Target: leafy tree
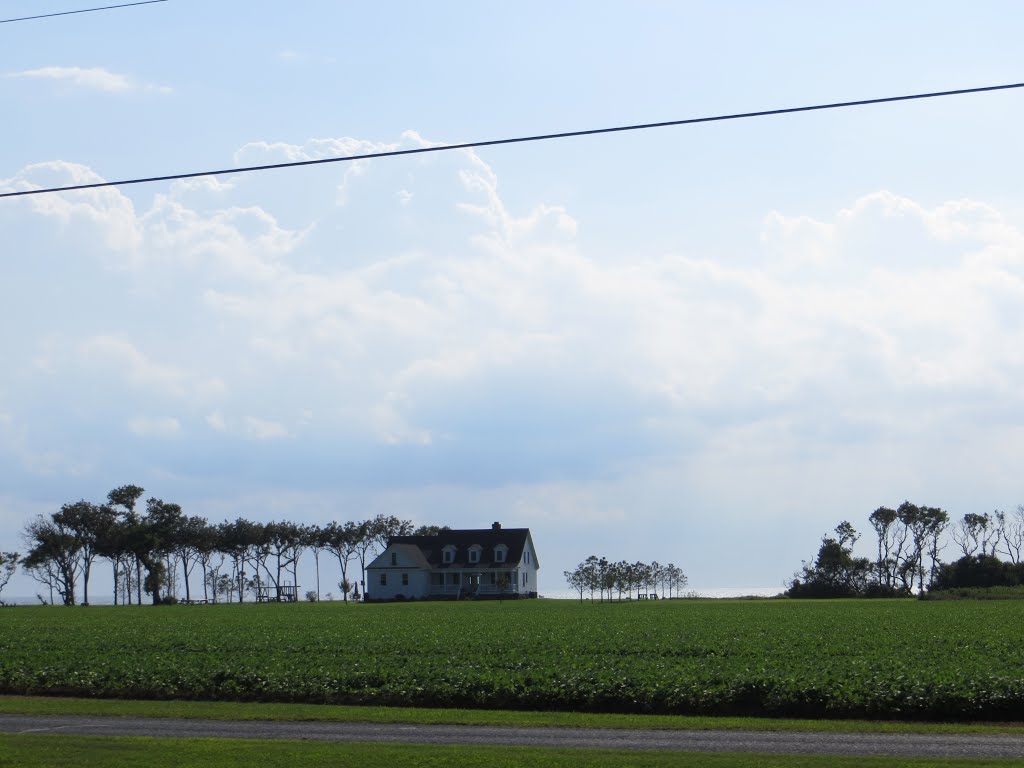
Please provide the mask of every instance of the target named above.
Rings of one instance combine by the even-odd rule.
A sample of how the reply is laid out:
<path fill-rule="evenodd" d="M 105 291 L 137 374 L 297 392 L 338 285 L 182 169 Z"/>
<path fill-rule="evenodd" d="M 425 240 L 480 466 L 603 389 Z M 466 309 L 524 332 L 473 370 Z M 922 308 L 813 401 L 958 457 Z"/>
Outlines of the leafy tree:
<path fill-rule="evenodd" d="M 365 523 L 359 523 L 347 522 L 342 525 L 332 521 L 323 531 L 323 541 L 325 549 L 335 555 L 338 561 L 342 576 L 342 581 L 349 583 L 348 569 L 353 560 L 358 556 L 361 547 L 366 546 L 366 535 L 367 527 Z M 343 590 L 343 600 L 347 602 L 350 590 Z"/>
<path fill-rule="evenodd" d="M 55 514 L 48 519 L 40 515 L 26 526 L 23 536 L 29 549 L 23 562 L 24 567 L 39 581 L 56 590 L 64 605 L 75 605 L 75 587 L 82 568 L 81 545 L 75 533 L 66 527 L 63 520 Z"/>
<path fill-rule="evenodd" d="M 967 555 L 952 563 L 939 566 L 932 589 L 939 590 L 978 587 L 1015 586 L 1024 583 L 1024 566 L 1020 563 L 1010 563 L 1002 561 L 990 554 Z"/>
<path fill-rule="evenodd" d="M 108 493 L 108 501 L 111 506 L 121 508 L 124 538 L 124 544 L 126 551 L 132 558 L 135 571 L 135 584 L 137 592 L 137 601 L 140 605 L 142 601 L 142 578 L 141 573 L 142 563 L 135 555 L 135 548 L 131 545 L 138 534 L 137 528 L 141 524 L 136 508 L 138 501 L 144 494 L 144 489 L 139 486 L 129 484 L 115 488 Z"/>
<path fill-rule="evenodd" d="M 88 589 L 92 565 L 116 523 L 116 513 L 110 506 L 98 505 L 82 500 L 77 502 L 63 505 L 53 518 L 56 523 L 73 536 L 78 547 L 83 591 L 82 603 L 88 606 L 89 600 Z"/>
<path fill-rule="evenodd" d="M 436 536 L 442 532 L 451 530 L 450 526 L 444 525 L 445 526 L 431 525 L 421 525 L 412 532 L 412 535 L 419 536 Z"/>
<path fill-rule="evenodd" d="M 939 563 L 938 554 L 943 547 L 941 543 L 941 536 L 948 526 L 949 522 L 949 515 L 944 510 L 934 507 L 922 507 L 922 514 L 926 528 L 925 548 L 930 560 L 929 577 L 929 588 L 933 585 Z"/>
<path fill-rule="evenodd" d="M 867 558 L 855 558 L 852 553 L 852 543 L 857 537 L 849 523 L 844 521 L 836 530 L 838 538 L 823 537 L 818 553 L 812 564 L 804 563 L 801 572 L 795 575 L 786 593 L 791 597 L 843 597 L 862 596 L 868 593 L 872 564 Z"/>
<path fill-rule="evenodd" d="M 893 528 L 898 518 L 896 511 L 886 507 L 878 507 L 868 518 L 876 534 L 878 551 L 877 550 L 876 573 L 879 579 L 889 588 L 893 587 L 894 572 L 891 566 L 891 557 L 890 553 L 896 541 L 892 536 Z"/>

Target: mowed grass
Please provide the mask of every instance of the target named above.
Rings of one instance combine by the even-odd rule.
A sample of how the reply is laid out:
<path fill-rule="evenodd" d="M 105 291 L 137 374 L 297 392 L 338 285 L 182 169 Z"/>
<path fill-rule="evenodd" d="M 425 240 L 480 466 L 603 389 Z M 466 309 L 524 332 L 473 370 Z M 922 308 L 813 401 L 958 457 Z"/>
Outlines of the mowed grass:
<path fill-rule="evenodd" d="M 370 605 L 316 604 L 5 609 L 0 614 L 0 693 L 163 699 L 170 698 L 600 712 L 954 720 L 1019 720 L 1024 712 L 1024 604 L 1016 602 L 933 602 L 893 601 L 667 601 L 596 605 L 559 601 Z"/>
<path fill-rule="evenodd" d="M 815 756 L 722 753 L 714 754 L 671 752 L 631 752 L 614 750 L 391 744 L 337 744 L 259 740 L 118 738 L 42 735 L 0 735 L 0 764 L 30 768 L 157 768 L 196 766 L 204 768 L 294 768 L 343 767 L 363 768 L 370 765 L 386 765 L 395 768 L 601 768 L 660 768 L 670 766 L 681 768 L 863 768 L 1005 768 L 1024 765 L 1024 761 Z"/>

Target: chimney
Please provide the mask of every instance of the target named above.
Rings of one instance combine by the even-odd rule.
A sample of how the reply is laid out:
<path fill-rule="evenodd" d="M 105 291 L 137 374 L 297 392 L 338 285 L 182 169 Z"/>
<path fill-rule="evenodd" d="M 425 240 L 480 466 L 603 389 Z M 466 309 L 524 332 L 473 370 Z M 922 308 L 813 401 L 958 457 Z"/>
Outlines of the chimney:
<path fill-rule="evenodd" d="M 501 523 L 499 522 L 494 522 L 492 525 L 492 531 L 500 531 L 501 529 Z"/>

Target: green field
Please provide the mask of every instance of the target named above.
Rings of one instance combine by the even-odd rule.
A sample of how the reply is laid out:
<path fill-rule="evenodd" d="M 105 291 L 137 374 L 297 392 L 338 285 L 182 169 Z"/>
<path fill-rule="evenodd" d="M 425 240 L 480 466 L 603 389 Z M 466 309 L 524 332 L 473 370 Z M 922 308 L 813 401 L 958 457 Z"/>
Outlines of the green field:
<path fill-rule="evenodd" d="M 1024 712 L 1024 604 L 1015 601 L 935 602 L 903 601 L 670 601 L 597 605 L 558 601 L 370 605 L 314 604 L 88 608 L 35 607 L 0 610 L 0 692 L 156 699 L 177 698 L 656 713 L 727 714 L 785 717 L 857 717 L 898 719 L 1019 720 Z"/>
<path fill-rule="evenodd" d="M 337 768 L 385 765 L 395 768 L 606 768 L 842 768 L 1006 768 L 1023 765 L 1019 760 L 924 759 L 720 753 L 713 754 L 674 752 L 514 747 L 389 744 L 342 744 L 234 739 L 169 739 L 0 734 L 0 764 L 30 768 L 175 768 L 198 766 L 205 768 L 293 768 Z"/>

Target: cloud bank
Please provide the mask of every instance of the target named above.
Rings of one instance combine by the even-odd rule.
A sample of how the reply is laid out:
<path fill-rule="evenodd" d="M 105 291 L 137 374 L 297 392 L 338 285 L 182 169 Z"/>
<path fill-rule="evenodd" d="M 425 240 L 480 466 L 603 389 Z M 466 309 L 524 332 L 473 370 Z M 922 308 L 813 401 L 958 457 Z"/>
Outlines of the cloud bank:
<path fill-rule="evenodd" d="M 40 468 L 65 476 L 69 484 L 168 481 L 167 497 L 191 497 L 218 510 L 246 509 L 258 488 L 267 503 L 300 494 L 308 510 L 386 511 L 451 524 L 478 525 L 480 512 L 543 527 L 551 537 L 575 535 L 580 558 L 614 534 L 624 547 L 641 546 L 642 530 L 659 530 L 701 568 L 718 568 L 699 542 L 739 523 L 762 538 L 787 526 L 825 531 L 848 514 L 924 492 L 922 502 L 948 505 L 1011 493 L 1024 435 L 1024 313 L 1024 236 L 1019 221 L 981 201 L 955 200 L 930 207 L 887 190 L 869 191 L 823 219 L 798 211 L 764 210 L 758 240 L 730 244 L 748 258 L 730 261 L 693 253 L 636 251 L 598 258 L 579 246 L 580 228 L 593 225 L 553 200 L 513 209 L 503 197 L 497 171 L 470 151 L 404 163 L 371 162 L 280 176 L 174 185 L 149 197 L 108 189 L 28 199 L 0 213 L 0 225 L 28 215 L 35 225 L 19 229 L 20 247 L 34 255 L 0 294 L 22 329 L 0 377 L 0 428 L 8 452 L 22 458 L 3 472 L 5 485 L 28 493 Z M 295 145 L 255 141 L 238 150 L 237 162 L 268 162 L 426 145 L 410 132 L 392 144 L 336 137 Z M 93 170 L 66 162 L 25 167 L 2 188 L 95 177 Z M 8 538 L 22 521 L 7 517 Z"/>

